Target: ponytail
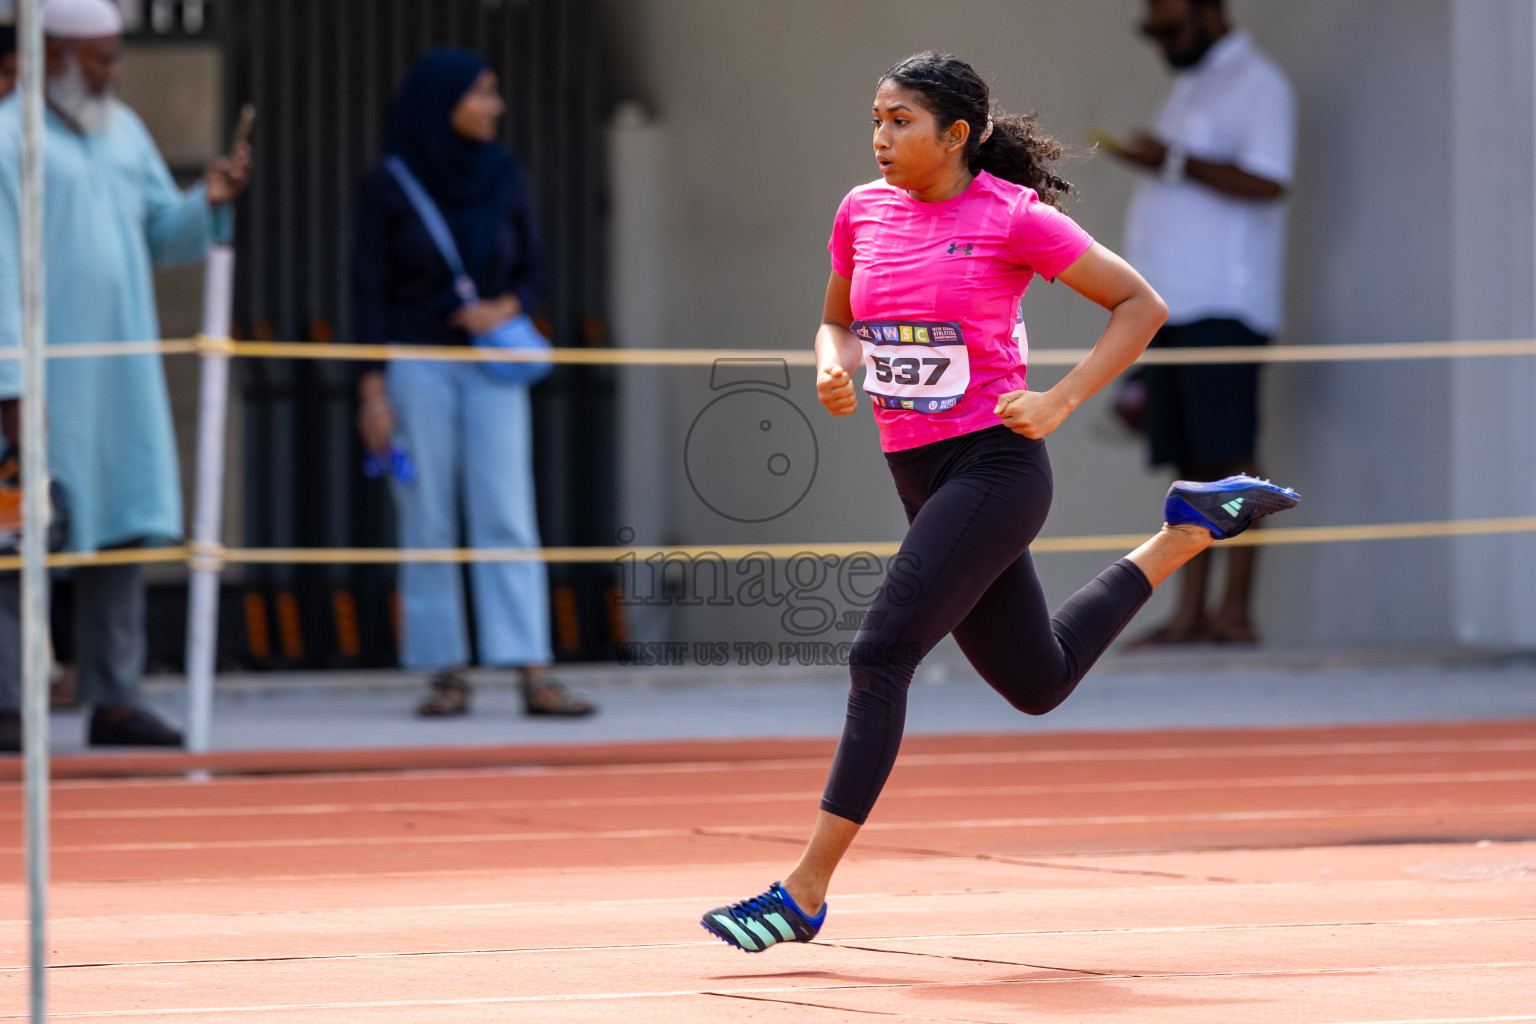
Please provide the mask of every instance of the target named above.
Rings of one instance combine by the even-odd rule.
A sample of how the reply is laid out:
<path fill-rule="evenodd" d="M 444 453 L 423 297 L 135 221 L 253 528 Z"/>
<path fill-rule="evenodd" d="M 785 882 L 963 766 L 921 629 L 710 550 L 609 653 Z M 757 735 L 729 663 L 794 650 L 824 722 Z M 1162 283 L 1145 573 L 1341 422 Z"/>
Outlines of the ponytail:
<path fill-rule="evenodd" d="M 1058 208 L 1066 197 L 1075 193 L 1075 187 L 1056 173 L 1051 166 L 1065 155 L 1065 148 L 1062 143 L 1038 131 L 1037 114 L 1017 115 L 995 111 L 991 116 L 993 132 L 969 153 L 969 166 L 973 171 L 984 170 L 999 178 L 1034 189 L 1046 203 Z"/>

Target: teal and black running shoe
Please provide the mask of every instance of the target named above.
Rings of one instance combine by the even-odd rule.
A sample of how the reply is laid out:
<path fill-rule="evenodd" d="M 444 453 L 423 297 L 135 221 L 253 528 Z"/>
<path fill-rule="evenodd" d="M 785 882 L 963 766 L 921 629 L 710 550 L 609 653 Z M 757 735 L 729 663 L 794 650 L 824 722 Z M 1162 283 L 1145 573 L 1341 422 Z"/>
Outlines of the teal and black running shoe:
<path fill-rule="evenodd" d="M 1252 476 L 1236 475 L 1212 482 L 1175 481 L 1167 493 L 1165 504 L 1165 521 L 1170 525 L 1193 524 L 1206 528 L 1215 539 L 1230 538 L 1244 531 L 1258 518 L 1295 507 L 1301 498 L 1295 491 Z"/>
<path fill-rule="evenodd" d="M 816 936 L 826 917 L 827 908 L 825 904 L 814 918 L 803 913 L 780 882 L 775 881 L 767 892 L 759 896 L 710 911 L 701 920 L 702 926 L 725 943 L 748 952 L 760 952 L 780 942 L 809 942 Z"/>

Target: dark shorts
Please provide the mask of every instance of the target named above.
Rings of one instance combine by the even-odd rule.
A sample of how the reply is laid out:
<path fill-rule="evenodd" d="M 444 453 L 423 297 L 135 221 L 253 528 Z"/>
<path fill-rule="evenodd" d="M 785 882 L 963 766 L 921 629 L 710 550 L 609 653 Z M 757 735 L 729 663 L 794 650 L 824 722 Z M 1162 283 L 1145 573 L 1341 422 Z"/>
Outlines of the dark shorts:
<path fill-rule="evenodd" d="M 1149 365 L 1141 371 L 1147 387 L 1146 420 L 1152 466 L 1200 467 L 1252 460 L 1255 454 L 1258 423 L 1258 364 L 1217 364 L 1209 365 Z M 1151 342 L 1150 348 L 1200 348 L 1260 346 L 1270 340 L 1233 319 L 1213 319 L 1162 328 Z"/>

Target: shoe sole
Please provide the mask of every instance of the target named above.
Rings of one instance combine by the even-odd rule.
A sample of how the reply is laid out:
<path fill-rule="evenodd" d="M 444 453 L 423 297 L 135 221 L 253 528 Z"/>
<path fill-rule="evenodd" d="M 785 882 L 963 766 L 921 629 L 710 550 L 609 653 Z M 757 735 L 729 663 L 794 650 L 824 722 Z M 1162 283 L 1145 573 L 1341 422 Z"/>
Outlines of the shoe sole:
<path fill-rule="evenodd" d="M 744 954 L 750 955 L 764 951 L 766 950 L 749 950 L 732 941 L 725 938 L 706 925 L 701 920 L 700 927 L 723 944 Z M 775 946 L 780 943 L 774 943 Z"/>

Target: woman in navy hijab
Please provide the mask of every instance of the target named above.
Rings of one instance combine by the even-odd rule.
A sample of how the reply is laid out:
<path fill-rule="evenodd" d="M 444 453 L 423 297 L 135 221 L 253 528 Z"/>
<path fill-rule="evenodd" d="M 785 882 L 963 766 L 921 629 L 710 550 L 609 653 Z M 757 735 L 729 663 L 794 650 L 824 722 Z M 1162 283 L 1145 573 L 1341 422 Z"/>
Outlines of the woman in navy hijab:
<path fill-rule="evenodd" d="M 459 346 L 534 307 L 542 292 L 543 274 L 529 195 L 520 166 L 499 142 L 499 123 L 506 110 L 495 73 L 481 57 L 466 50 L 442 49 L 425 54 L 409 71 L 390 110 L 386 156 L 400 160 L 446 221 L 478 298 L 466 303 L 455 287 L 455 274 L 395 174 L 383 162 L 369 172 L 362 184 L 353 257 L 354 341 L 361 343 Z M 400 548 L 460 547 L 459 523 L 464 522 L 467 547 L 515 548 L 540 546 L 534 499 L 528 388 L 493 376 L 478 364 L 398 360 L 367 368 L 359 380 L 359 428 L 369 453 L 392 465 Z M 473 564 L 470 575 L 479 663 L 518 670 L 527 714 L 582 715 L 594 710 L 549 673 L 550 653 L 547 576 L 542 563 Z M 463 714 L 469 710 L 470 686 L 463 673 L 469 658 L 463 591 L 457 565 L 410 564 L 400 567 L 403 666 L 432 674 L 430 692 L 417 711 L 428 716 Z"/>

